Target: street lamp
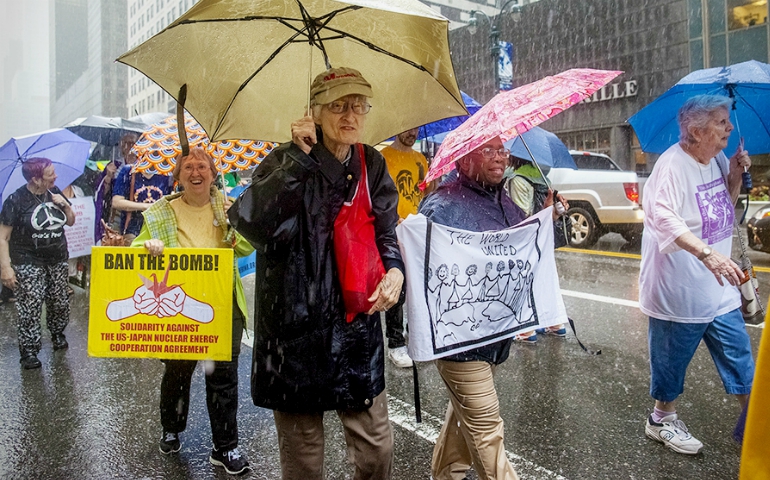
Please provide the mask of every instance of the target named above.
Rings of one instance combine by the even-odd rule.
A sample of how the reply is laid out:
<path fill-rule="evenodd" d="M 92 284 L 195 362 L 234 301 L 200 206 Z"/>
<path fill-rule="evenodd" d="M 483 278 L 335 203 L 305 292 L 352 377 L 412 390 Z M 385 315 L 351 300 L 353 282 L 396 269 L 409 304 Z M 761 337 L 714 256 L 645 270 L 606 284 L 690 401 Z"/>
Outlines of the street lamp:
<path fill-rule="evenodd" d="M 490 18 L 484 11 L 478 10 L 471 11 L 468 26 L 469 33 L 473 36 L 476 32 L 479 21 L 479 17 L 483 17 L 490 26 L 490 31 L 489 35 L 490 43 L 490 52 L 493 60 L 494 86 L 496 92 L 499 91 L 499 69 L 498 65 L 500 53 L 500 45 L 499 41 L 500 33 L 499 24 L 506 10 L 510 7 L 510 12 L 514 22 L 519 22 L 521 14 L 518 0 L 507 0 L 501 7 L 498 14 L 494 18 Z"/>

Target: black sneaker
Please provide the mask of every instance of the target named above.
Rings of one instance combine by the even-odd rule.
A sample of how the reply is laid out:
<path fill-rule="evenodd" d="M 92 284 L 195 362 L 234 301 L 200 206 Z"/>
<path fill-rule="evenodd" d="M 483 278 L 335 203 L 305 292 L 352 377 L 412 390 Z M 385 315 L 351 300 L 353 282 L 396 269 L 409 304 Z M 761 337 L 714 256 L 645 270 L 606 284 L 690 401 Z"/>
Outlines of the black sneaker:
<path fill-rule="evenodd" d="M 159 442 L 159 448 L 160 452 L 166 455 L 173 453 L 179 452 L 181 448 L 181 443 L 177 433 L 166 432 L 164 431 L 162 436 Z"/>
<path fill-rule="evenodd" d="M 58 350 L 67 349 L 69 345 L 64 334 L 60 333 L 61 334 L 54 334 L 52 337 L 53 349 Z"/>
<path fill-rule="evenodd" d="M 230 450 L 217 450 L 216 448 L 212 449 L 210 457 L 210 463 L 214 465 L 223 467 L 228 474 L 235 475 L 239 475 L 251 470 L 251 468 L 245 457 L 241 455 L 237 447 Z"/>
<path fill-rule="evenodd" d="M 41 367 L 41 363 L 37 357 L 33 354 L 28 354 L 20 358 L 20 363 L 23 369 L 35 369 Z"/>

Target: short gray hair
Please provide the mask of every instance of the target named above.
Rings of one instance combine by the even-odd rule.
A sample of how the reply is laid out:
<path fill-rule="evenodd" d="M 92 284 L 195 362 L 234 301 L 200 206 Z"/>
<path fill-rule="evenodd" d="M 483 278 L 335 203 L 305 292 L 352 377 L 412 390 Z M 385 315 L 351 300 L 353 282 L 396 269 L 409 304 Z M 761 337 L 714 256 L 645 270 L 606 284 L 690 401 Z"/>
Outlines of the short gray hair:
<path fill-rule="evenodd" d="M 318 104 L 313 100 L 311 100 L 311 105 L 310 103 L 311 111 L 311 115 L 313 118 L 315 120 L 319 118 L 321 113 L 322 105 Z"/>
<path fill-rule="evenodd" d="M 687 100 L 680 109 L 678 113 L 678 121 L 680 129 L 680 142 L 689 145 L 695 144 L 695 140 L 690 133 L 690 128 L 697 128 L 701 129 L 706 127 L 713 112 L 721 108 L 725 108 L 729 111 L 733 104 L 733 100 L 728 97 L 720 95 L 709 95 L 705 94 L 692 97 Z"/>

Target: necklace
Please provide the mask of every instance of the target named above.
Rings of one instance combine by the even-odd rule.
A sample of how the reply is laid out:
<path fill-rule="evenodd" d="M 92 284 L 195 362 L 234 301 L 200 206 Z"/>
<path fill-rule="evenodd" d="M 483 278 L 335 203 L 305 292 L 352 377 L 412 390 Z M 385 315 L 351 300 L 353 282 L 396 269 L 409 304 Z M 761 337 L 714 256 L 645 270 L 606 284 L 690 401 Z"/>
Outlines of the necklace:
<path fill-rule="evenodd" d="M 39 205 L 43 205 L 47 203 L 47 196 L 48 192 L 47 190 L 45 191 L 41 194 L 37 194 L 33 192 L 34 191 L 28 189 Z"/>
<path fill-rule="evenodd" d="M 712 159 L 709 163 L 708 165 L 710 181 L 708 183 L 709 184 L 714 181 L 713 170 L 713 162 L 716 161 Z M 700 163 L 698 165 L 698 169 L 704 186 L 708 184 L 705 180 L 703 176 L 703 169 Z"/>
<path fill-rule="evenodd" d="M 680 147 L 681 147 L 683 151 L 696 161 L 697 163 L 705 165 L 705 162 L 701 161 L 701 158 L 695 154 L 695 153 L 690 150 L 689 146 L 683 143 L 680 143 Z"/>

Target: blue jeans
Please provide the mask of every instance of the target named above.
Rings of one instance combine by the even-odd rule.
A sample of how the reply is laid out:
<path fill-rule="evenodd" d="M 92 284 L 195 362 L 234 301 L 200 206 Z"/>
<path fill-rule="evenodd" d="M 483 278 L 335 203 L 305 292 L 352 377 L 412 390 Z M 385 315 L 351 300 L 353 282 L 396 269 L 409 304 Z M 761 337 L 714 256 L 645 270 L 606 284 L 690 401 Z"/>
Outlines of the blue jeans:
<path fill-rule="evenodd" d="M 751 390 L 754 374 L 754 360 L 752 355 L 749 337 L 740 310 L 737 309 L 717 317 L 710 323 L 679 323 L 649 317 L 648 341 L 649 345 L 651 374 L 650 395 L 658 401 L 669 402 L 674 400 L 683 393 L 686 370 L 701 340 L 706 344 L 728 394 L 748 394 Z"/>

